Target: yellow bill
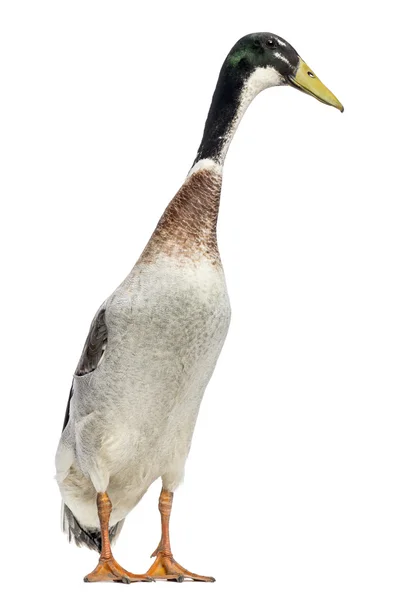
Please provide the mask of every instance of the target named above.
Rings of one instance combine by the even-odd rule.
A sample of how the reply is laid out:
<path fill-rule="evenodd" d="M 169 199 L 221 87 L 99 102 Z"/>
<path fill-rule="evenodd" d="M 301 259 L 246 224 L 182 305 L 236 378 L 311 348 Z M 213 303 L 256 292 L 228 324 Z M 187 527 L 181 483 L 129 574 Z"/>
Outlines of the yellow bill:
<path fill-rule="evenodd" d="M 342 112 L 344 111 L 344 107 L 334 95 L 318 78 L 305 62 L 300 57 L 300 59 L 297 71 L 295 75 L 288 78 L 293 86 L 310 95 L 322 102 L 338 109 Z"/>

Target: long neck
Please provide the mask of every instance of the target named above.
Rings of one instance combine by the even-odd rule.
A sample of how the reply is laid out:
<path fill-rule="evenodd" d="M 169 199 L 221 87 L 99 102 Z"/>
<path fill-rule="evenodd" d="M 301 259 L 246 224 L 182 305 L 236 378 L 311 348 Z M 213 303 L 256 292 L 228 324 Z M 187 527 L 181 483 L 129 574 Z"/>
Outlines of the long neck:
<path fill-rule="evenodd" d="M 205 126 L 203 137 L 194 162 L 194 166 L 201 160 L 210 159 L 222 167 L 227 152 L 236 130 L 246 110 L 251 102 L 260 91 L 272 85 L 276 85 L 276 73 L 271 69 L 259 68 L 253 71 L 235 71 L 226 61 L 222 68 L 212 100 Z"/>
<path fill-rule="evenodd" d="M 199 255 L 207 256 L 209 260 L 216 263 L 220 262 L 216 238 L 216 231 L 222 180 L 222 168 L 228 148 L 238 125 L 245 111 L 254 97 L 262 90 L 271 85 L 278 85 L 274 70 L 260 68 L 253 71 L 234 71 L 226 61 L 223 65 L 208 115 L 202 140 L 194 163 L 183 185 L 169 204 L 157 226 L 140 260 L 148 262 L 161 253 L 181 259 L 187 257 L 194 261 Z"/>

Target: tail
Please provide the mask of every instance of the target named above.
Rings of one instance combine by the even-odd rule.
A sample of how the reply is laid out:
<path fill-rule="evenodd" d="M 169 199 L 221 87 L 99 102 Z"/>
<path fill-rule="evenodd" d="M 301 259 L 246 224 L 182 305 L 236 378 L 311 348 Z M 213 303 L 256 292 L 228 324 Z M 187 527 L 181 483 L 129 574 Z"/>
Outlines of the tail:
<path fill-rule="evenodd" d="M 69 542 L 74 541 L 77 546 L 85 546 L 100 553 L 101 549 L 101 533 L 99 529 L 90 529 L 82 526 L 78 521 L 70 509 L 62 502 L 62 526 L 63 532 L 67 534 Z M 110 541 L 115 542 L 124 524 L 124 519 L 109 528 Z"/>

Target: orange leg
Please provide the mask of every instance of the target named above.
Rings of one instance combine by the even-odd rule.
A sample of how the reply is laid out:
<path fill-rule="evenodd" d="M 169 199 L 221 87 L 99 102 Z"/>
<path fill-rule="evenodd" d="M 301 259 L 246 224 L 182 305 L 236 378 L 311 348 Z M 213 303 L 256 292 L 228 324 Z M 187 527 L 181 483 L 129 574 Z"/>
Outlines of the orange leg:
<path fill-rule="evenodd" d="M 152 557 L 156 557 L 155 561 L 147 572 L 146 575 L 155 579 L 174 580 L 181 582 L 187 579 L 195 581 L 212 582 L 216 580 L 212 577 L 200 576 L 185 569 L 174 560 L 171 550 L 169 531 L 169 523 L 172 506 L 173 497 L 173 493 L 166 490 L 162 489 L 159 500 L 159 509 L 161 516 L 162 537 L 160 542 Z"/>
<path fill-rule="evenodd" d="M 109 520 L 112 508 L 112 505 L 108 496 L 106 493 L 98 493 L 97 498 L 97 506 L 101 529 L 102 543 L 101 553 L 97 567 L 89 574 L 84 579 L 85 582 L 112 581 L 127 583 L 142 581 L 153 581 L 148 575 L 136 575 L 122 568 L 115 560 L 112 553 L 109 536 Z"/>

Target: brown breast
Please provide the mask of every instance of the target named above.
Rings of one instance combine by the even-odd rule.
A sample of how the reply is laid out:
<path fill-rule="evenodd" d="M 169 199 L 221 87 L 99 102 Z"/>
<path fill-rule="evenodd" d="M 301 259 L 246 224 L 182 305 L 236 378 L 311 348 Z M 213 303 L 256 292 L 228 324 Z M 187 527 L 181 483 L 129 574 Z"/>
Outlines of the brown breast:
<path fill-rule="evenodd" d="M 197 261 L 202 257 L 206 257 L 215 263 L 220 262 L 217 244 L 216 229 L 222 181 L 220 174 L 208 169 L 202 169 L 192 174 L 184 183 L 166 209 L 138 262 L 151 262 L 160 254 Z"/>

